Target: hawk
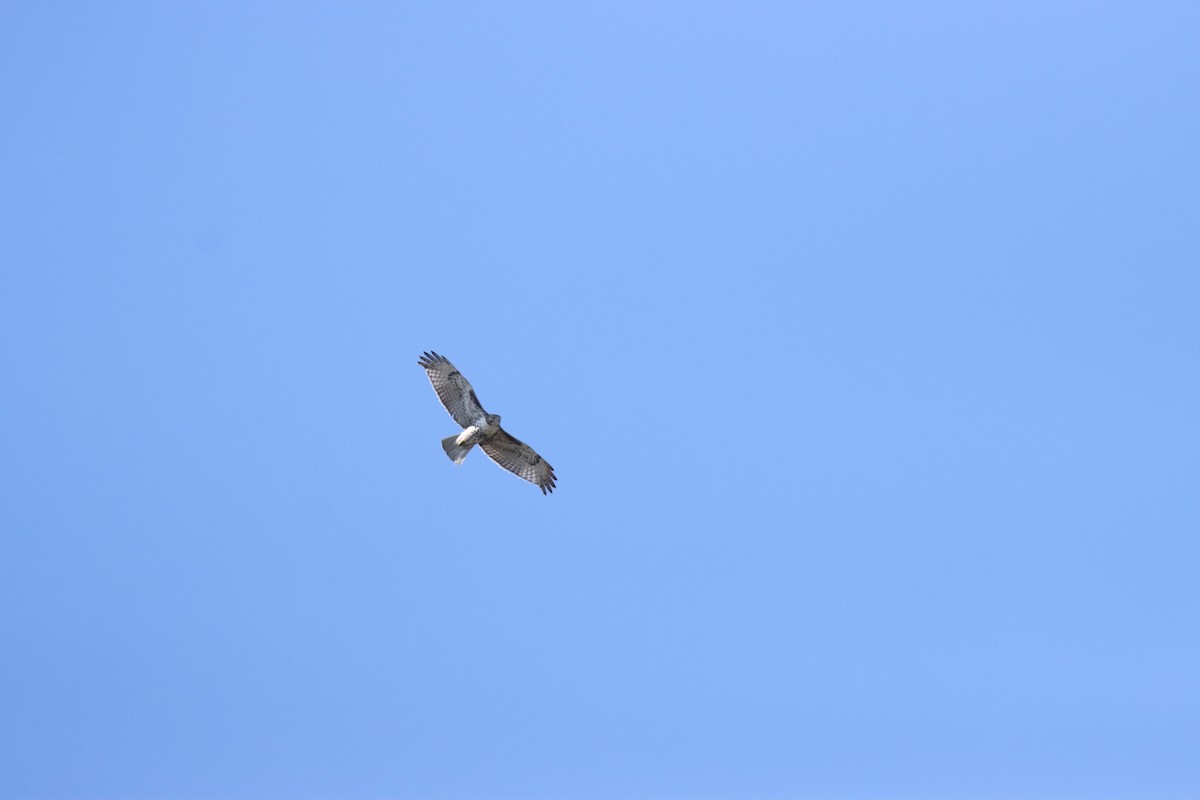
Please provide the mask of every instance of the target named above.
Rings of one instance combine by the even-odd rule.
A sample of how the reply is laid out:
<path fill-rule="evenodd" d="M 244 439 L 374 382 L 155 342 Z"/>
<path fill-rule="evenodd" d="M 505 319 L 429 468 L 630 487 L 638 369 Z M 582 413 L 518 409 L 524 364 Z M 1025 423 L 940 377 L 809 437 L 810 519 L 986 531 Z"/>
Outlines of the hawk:
<path fill-rule="evenodd" d="M 449 458 L 456 464 L 461 464 L 472 447 L 478 444 L 488 457 L 503 468 L 536 485 L 546 494 L 554 491 L 556 479 L 553 468 L 532 448 L 509 434 L 500 425 L 500 416 L 485 411 L 471 385 L 449 360 L 433 352 L 425 352 L 418 363 L 425 371 L 440 400 L 453 419 L 465 429 L 462 433 L 441 440 L 442 446 Z"/>

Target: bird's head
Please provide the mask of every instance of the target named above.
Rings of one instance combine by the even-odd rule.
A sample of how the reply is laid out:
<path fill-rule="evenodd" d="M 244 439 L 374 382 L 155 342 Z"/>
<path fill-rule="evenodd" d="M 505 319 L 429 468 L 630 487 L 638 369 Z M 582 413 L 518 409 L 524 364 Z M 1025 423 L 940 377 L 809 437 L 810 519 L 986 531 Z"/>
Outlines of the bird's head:
<path fill-rule="evenodd" d="M 487 422 L 489 426 L 499 426 L 501 419 L 500 415 L 496 414 L 488 414 L 486 418 Z"/>

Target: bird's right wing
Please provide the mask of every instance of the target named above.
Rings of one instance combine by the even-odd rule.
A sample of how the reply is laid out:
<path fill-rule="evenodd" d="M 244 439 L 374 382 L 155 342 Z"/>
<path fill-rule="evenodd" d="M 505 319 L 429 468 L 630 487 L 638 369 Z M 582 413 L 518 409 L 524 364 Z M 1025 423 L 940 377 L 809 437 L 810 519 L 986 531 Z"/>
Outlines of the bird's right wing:
<path fill-rule="evenodd" d="M 423 354 L 418 363 L 425 370 L 430 381 L 441 402 L 454 420 L 464 428 L 476 423 L 480 418 L 486 415 L 471 385 L 467 380 L 448 359 L 433 352 L 428 352 Z"/>

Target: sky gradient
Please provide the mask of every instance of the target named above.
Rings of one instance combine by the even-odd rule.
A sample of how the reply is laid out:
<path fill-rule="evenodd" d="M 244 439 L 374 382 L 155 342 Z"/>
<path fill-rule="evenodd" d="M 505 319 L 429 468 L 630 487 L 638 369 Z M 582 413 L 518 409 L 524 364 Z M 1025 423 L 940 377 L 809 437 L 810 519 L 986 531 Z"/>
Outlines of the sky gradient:
<path fill-rule="evenodd" d="M 5 3 L 0 18 L 0 798 L 1188 798 L 1200 795 L 1200 157 L 1200 13 L 1194 3 L 513 3 Z M 475 452 L 455 468 L 437 442 L 456 430 L 414 361 L 431 348 L 451 358 L 506 427 L 555 464 L 560 488 L 548 498 Z"/>

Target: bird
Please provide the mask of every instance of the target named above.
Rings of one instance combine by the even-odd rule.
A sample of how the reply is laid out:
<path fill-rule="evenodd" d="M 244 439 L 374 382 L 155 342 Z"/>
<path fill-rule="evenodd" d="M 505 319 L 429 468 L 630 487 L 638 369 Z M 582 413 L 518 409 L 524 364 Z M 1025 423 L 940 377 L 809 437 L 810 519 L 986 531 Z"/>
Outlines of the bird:
<path fill-rule="evenodd" d="M 500 425 L 501 415 L 486 413 L 471 384 L 447 358 L 431 351 L 424 352 L 417 363 L 424 369 L 439 399 L 450 415 L 464 429 L 462 433 L 440 440 L 446 455 L 458 466 L 477 443 L 485 454 L 498 465 L 540 488 L 544 495 L 554 491 L 556 484 L 554 469 L 533 448 L 509 434 Z"/>

